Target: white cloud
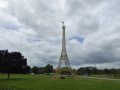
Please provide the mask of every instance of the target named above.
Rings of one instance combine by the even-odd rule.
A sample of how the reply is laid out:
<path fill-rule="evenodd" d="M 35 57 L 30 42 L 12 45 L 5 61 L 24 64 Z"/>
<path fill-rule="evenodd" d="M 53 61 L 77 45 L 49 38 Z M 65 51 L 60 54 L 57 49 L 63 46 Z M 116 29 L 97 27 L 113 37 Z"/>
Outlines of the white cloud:
<path fill-rule="evenodd" d="M 0 49 L 7 49 L 11 51 L 18 51 L 22 52 L 24 56 L 28 59 L 28 64 L 32 66 L 36 65 L 39 66 L 43 66 L 49 63 L 54 65 L 55 66 L 57 65 L 61 52 L 61 39 L 62 34 L 61 25 L 62 25 L 61 21 L 65 21 L 65 25 L 67 26 L 66 30 L 66 34 L 67 48 L 68 54 L 72 67 L 76 68 L 82 66 L 90 65 L 94 66 L 96 64 L 99 68 L 103 68 L 103 66 L 106 68 L 110 68 L 114 67 L 119 68 L 119 63 L 120 55 L 119 57 L 120 49 L 120 30 L 120 11 L 119 0 L 63 0 L 58 0 L 60 1 L 52 0 L 19 0 L 21 1 L 13 0 L 0 0 L 0 43 Z M 73 36 L 84 37 L 84 41 L 82 43 L 78 40 L 74 39 L 69 40 L 69 38 L 75 37 Z"/>
<path fill-rule="evenodd" d="M 6 0 L 0 0 L 0 7 L 2 8 L 6 8 L 6 7 L 8 3 Z"/>

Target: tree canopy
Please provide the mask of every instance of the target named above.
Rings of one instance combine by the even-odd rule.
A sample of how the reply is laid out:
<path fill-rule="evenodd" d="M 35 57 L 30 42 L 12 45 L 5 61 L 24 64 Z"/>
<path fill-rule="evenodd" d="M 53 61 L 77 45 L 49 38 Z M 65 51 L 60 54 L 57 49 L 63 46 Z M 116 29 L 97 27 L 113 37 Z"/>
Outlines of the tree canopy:
<path fill-rule="evenodd" d="M 39 67 L 35 66 L 32 68 L 32 72 L 35 74 L 48 74 L 53 72 L 53 66 L 49 64 L 48 64 L 44 67 Z"/>
<path fill-rule="evenodd" d="M 29 72 L 27 71 L 25 72 L 25 71 L 27 67 L 27 59 L 23 57 L 25 56 L 21 56 L 23 55 L 19 52 L 8 52 L 8 50 L 0 50 L 0 72 L 3 73 L 7 73 L 8 75 L 8 80 L 11 73 L 24 73 Z"/>

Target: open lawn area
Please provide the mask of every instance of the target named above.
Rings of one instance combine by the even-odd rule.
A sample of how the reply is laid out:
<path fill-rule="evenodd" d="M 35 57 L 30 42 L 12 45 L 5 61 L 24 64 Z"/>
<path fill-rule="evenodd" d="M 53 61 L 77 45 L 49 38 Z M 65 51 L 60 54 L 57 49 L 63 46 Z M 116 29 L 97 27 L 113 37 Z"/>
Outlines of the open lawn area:
<path fill-rule="evenodd" d="M 120 76 L 116 77 L 114 75 L 106 74 L 107 75 L 104 74 L 102 75 L 89 75 L 92 77 L 96 77 L 107 78 L 116 79 L 120 79 Z"/>
<path fill-rule="evenodd" d="M 16 74 L 18 75 L 13 74 L 10 76 L 10 80 L 5 79 L 7 78 L 7 74 L 0 74 L 0 90 L 120 90 L 120 81 L 104 80 L 93 79 L 81 78 L 78 80 L 72 78 L 62 79 L 54 80 L 50 80 L 51 75 L 22 75 Z M 9 89 L 4 89 L 7 88 Z"/>

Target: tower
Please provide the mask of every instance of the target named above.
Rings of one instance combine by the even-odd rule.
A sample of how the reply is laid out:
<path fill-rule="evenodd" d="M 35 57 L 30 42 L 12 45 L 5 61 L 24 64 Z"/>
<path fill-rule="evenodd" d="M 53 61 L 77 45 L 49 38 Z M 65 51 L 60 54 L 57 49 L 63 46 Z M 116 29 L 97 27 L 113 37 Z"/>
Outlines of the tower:
<path fill-rule="evenodd" d="M 70 66 L 70 64 L 67 53 L 66 48 L 66 44 L 65 35 L 65 31 L 66 25 L 65 27 L 64 22 L 62 22 L 63 24 L 62 28 L 63 32 L 62 37 L 62 49 L 59 61 L 58 66 L 56 70 L 56 72 L 52 77 L 52 79 L 57 79 L 57 75 L 61 73 L 61 71 L 68 71 L 72 74 L 73 74 L 75 78 L 78 78 L 77 74 L 74 72 Z M 63 69 L 62 67 L 63 61 L 65 63 L 65 67 Z"/>

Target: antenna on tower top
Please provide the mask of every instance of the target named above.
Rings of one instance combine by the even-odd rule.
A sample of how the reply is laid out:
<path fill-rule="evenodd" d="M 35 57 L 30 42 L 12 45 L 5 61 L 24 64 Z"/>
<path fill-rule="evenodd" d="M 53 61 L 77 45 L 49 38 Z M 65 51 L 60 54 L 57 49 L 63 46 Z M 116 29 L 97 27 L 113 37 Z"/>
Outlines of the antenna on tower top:
<path fill-rule="evenodd" d="M 64 22 L 62 20 L 62 22 L 64 26 Z"/>

